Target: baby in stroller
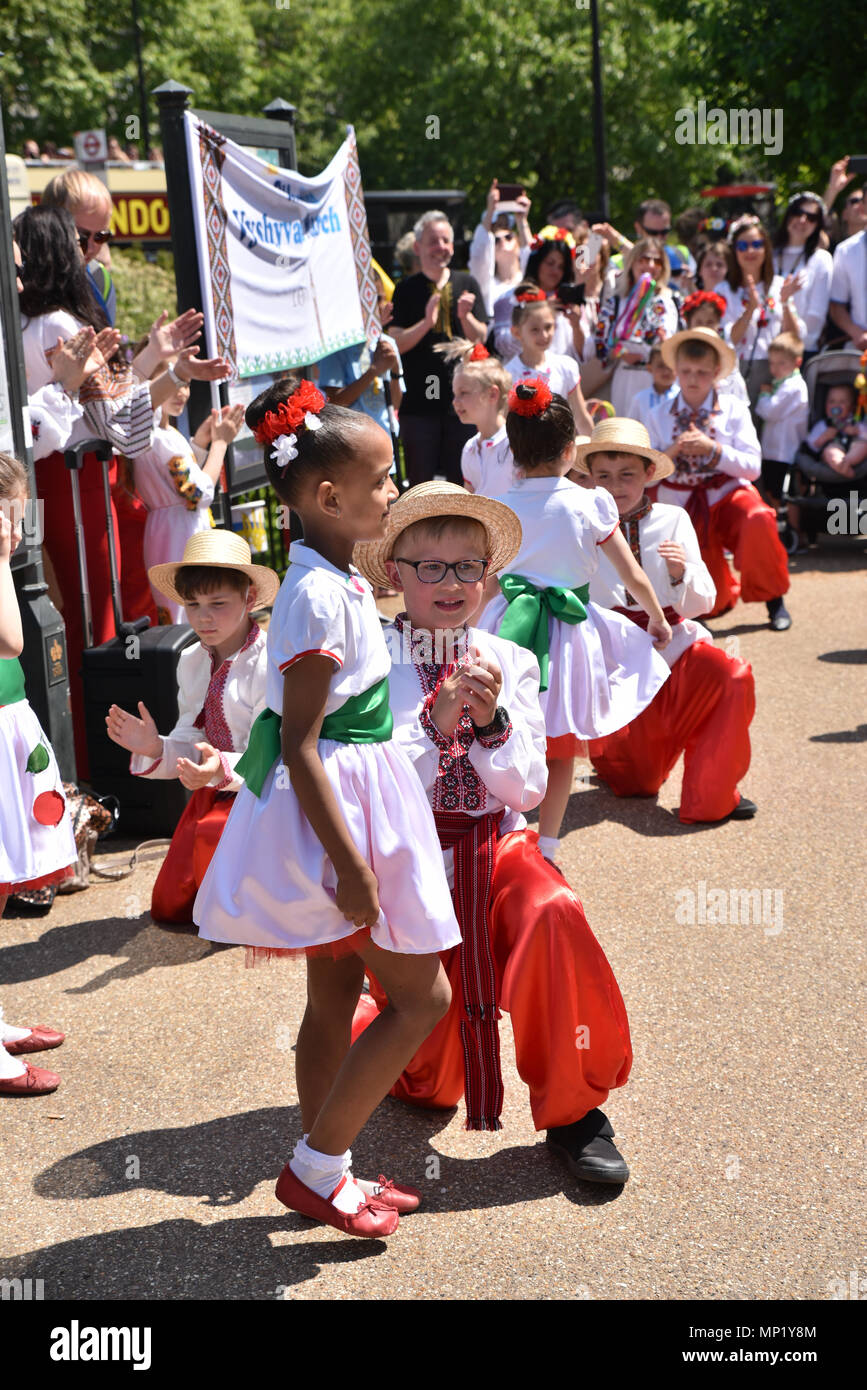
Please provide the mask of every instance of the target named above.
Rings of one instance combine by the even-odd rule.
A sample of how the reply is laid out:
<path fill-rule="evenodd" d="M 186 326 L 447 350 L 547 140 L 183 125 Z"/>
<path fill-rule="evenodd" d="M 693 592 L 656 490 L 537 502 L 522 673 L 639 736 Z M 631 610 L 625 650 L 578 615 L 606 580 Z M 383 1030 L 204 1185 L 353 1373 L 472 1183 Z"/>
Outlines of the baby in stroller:
<path fill-rule="evenodd" d="M 790 554 L 799 552 L 814 544 L 818 530 L 825 530 L 833 499 L 848 498 L 854 487 L 860 497 L 867 493 L 867 420 L 859 418 L 856 378 L 863 365 L 860 356 L 851 349 L 828 349 L 811 359 L 803 370 L 810 397 L 810 430 L 797 452 L 794 463 L 784 484 L 784 499 L 792 504 L 789 509 L 789 525 L 784 541 Z"/>
<path fill-rule="evenodd" d="M 855 471 L 867 458 L 867 421 L 859 421 L 855 418 L 856 392 L 854 385 L 844 384 L 828 386 L 823 419 L 819 419 L 808 434 L 806 442 L 818 458 L 836 473 L 849 479 L 859 476 Z"/>

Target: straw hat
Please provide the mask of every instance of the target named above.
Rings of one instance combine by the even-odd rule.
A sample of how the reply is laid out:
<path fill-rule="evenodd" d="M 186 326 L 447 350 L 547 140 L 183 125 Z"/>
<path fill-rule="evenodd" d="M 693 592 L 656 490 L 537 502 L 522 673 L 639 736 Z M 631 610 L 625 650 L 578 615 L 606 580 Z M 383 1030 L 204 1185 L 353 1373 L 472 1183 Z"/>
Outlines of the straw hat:
<path fill-rule="evenodd" d="M 226 529 L 210 529 L 196 534 L 186 542 L 182 561 L 156 565 L 149 568 L 148 575 L 153 586 L 175 602 L 182 605 L 186 602 L 175 586 L 176 573 L 181 567 L 195 566 L 232 569 L 246 573 L 256 588 L 257 607 L 272 606 L 280 587 L 280 580 L 277 574 L 268 567 L 251 563 L 251 548 L 241 535 Z"/>
<path fill-rule="evenodd" d="M 718 354 L 721 366 L 717 376 L 726 377 L 735 369 L 737 361 L 735 351 L 714 329 L 703 327 L 684 330 L 663 341 L 660 346 L 663 360 L 670 369 L 676 372 L 676 356 L 678 348 L 681 344 L 691 340 L 699 342 L 714 349 Z"/>
<path fill-rule="evenodd" d="M 389 587 L 392 582 L 385 568 L 385 562 L 392 558 L 397 540 L 404 530 L 417 521 L 449 515 L 479 521 L 486 530 L 491 558 L 489 567 L 495 572 L 502 570 L 513 560 L 521 545 L 522 529 L 516 514 L 501 502 L 468 492 L 462 487 L 443 481 L 430 481 L 415 486 L 395 501 L 390 508 L 387 533 L 382 539 L 356 544 L 352 562 L 373 585 Z"/>
<path fill-rule="evenodd" d="M 647 480 L 648 484 L 656 483 L 674 471 L 674 463 L 667 455 L 652 448 L 648 432 L 644 425 L 634 419 L 623 417 L 614 417 L 602 421 L 595 426 L 589 441 L 578 445 L 573 466 L 578 472 L 589 473 L 589 468 L 585 461 L 588 455 L 599 452 L 635 454 L 655 464 L 654 470 Z"/>

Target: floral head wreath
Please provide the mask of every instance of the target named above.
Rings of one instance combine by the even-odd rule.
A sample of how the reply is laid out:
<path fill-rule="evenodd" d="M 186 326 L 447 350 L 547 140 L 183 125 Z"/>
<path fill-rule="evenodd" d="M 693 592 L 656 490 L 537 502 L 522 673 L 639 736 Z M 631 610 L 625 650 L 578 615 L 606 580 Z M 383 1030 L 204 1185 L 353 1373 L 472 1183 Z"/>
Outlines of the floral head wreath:
<path fill-rule="evenodd" d="M 694 291 L 684 301 L 682 307 L 682 315 L 686 317 L 703 304 L 711 304 L 719 312 L 721 317 L 725 314 L 727 306 L 722 296 L 710 291 Z"/>
<path fill-rule="evenodd" d="M 467 357 L 467 361 L 472 362 L 485 360 L 489 358 L 490 354 L 484 344 L 479 342 L 474 345 Z"/>
<path fill-rule="evenodd" d="M 523 303 L 547 302 L 547 295 L 543 290 L 539 289 L 538 291 L 526 291 L 515 295 L 516 302 Z"/>
<path fill-rule="evenodd" d="M 531 417 L 541 414 L 551 402 L 552 394 L 546 383 L 540 378 L 529 377 L 522 380 L 513 387 L 508 398 L 508 411 L 524 417 Z M 532 395 L 520 395 L 519 392 L 528 389 L 532 390 Z"/>
<path fill-rule="evenodd" d="M 298 433 L 303 429 L 314 431 L 322 427 L 318 415 L 327 402 L 324 396 L 310 381 L 305 379 L 299 385 L 292 395 L 276 409 L 268 412 L 253 431 L 253 435 L 259 444 L 272 446 L 279 472 L 284 475 L 291 461 L 298 456 Z"/>
<path fill-rule="evenodd" d="M 736 239 L 745 228 L 751 225 L 757 225 L 762 233 L 763 237 L 767 238 L 767 234 L 759 216 L 754 213 L 748 213 L 743 215 L 730 224 L 728 234 L 728 242 L 733 245 Z"/>
<path fill-rule="evenodd" d="M 570 256 L 574 259 L 576 252 L 576 244 L 574 238 L 570 232 L 564 228 L 552 225 L 544 226 L 533 239 L 530 246 L 531 252 L 536 252 L 555 241 L 565 245 L 570 252 Z"/>

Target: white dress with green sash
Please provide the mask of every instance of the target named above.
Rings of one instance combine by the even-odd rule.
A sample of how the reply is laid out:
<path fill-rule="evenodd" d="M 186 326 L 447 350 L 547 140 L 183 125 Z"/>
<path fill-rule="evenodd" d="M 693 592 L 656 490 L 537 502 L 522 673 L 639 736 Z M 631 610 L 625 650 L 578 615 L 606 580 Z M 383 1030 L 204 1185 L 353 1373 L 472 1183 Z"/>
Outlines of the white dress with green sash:
<path fill-rule="evenodd" d="M 541 627 L 547 626 L 548 660 L 536 649 L 543 675 L 541 701 L 549 740 L 569 735 L 582 740 L 615 733 L 642 712 L 671 674 L 647 633 L 627 618 L 591 602 L 585 589 L 599 564 L 597 549 L 619 526 L 618 508 L 608 491 L 584 488 L 565 478 L 529 476 L 520 480 L 501 500 L 515 511 L 521 521 L 523 536 L 521 549 L 509 568 L 509 575 L 523 578 L 527 592 L 518 596 L 519 605 L 529 608 L 538 595 L 545 595 Z M 486 607 L 477 626 L 518 641 L 511 606 L 501 594 Z M 514 596 L 520 586 L 514 582 L 504 585 Z"/>
<path fill-rule="evenodd" d="M 12 885 L 33 885 L 76 862 L 77 852 L 60 776 L 52 748 L 26 698 L 22 669 L 17 659 L 0 659 L 0 895 Z"/>
<path fill-rule="evenodd" d="M 302 949 L 338 941 L 357 930 L 335 906 L 336 875 L 329 858 L 306 818 L 277 752 L 285 670 L 305 655 L 323 652 L 335 665 L 323 729 L 340 737 L 320 737 L 318 753 L 351 837 L 377 878 L 381 911 L 370 937 L 383 949 L 406 954 L 430 954 L 457 944 L 460 939 L 432 814 L 422 786 L 408 757 L 385 733 L 391 721 L 383 701 L 365 698 L 388 678 L 391 662 L 370 587 L 354 569 L 347 575 L 307 546 L 293 543 L 290 567 L 277 598 L 269 627 L 266 713 L 254 728 L 244 774 L 247 782 L 239 793 L 195 903 L 194 918 L 204 938 L 274 949 Z M 347 711 L 362 711 L 359 720 L 350 719 Z"/>

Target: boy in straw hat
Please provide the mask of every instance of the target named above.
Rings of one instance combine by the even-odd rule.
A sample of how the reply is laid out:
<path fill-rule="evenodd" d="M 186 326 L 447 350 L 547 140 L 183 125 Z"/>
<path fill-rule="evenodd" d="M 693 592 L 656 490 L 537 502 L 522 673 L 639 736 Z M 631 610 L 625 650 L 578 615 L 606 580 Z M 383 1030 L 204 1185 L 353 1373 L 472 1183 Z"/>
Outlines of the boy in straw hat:
<path fill-rule="evenodd" d="M 139 717 L 112 705 L 105 720 L 110 738 L 131 752 L 130 772 L 149 778 L 178 778 L 193 794 L 177 826 L 168 853 L 154 886 L 151 910 L 155 922 L 192 923 L 193 902 L 242 781 L 233 769 L 247 746 L 252 724 L 264 707 L 266 675 L 266 635 L 251 617 L 252 609 L 273 605 L 281 581 L 272 569 L 252 563 L 249 545 L 240 535 L 221 529 L 197 533 L 186 542 L 182 561 L 152 566 L 147 573 L 155 589 L 185 607 L 187 620 L 200 640 L 183 651 L 178 664 L 179 722 L 167 736 L 161 736 L 145 704 L 138 702 Z"/>
<path fill-rule="evenodd" d="M 503 1096 L 498 1027 L 501 1008 L 510 1014 L 515 1040 L 517 1069 L 529 1088 L 534 1124 L 577 1177 L 602 1183 L 624 1183 L 630 1170 L 613 1144 L 613 1129 L 599 1107 L 628 1077 L 632 1057 L 627 1017 L 615 978 L 566 879 L 539 853 L 537 833 L 528 830 L 522 813 L 540 804 L 546 788 L 546 734 L 539 698 L 539 666 L 530 651 L 470 625 L 484 598 L 487 579 L 510 563 L 521 545 L 521 525 L 509 507 L 444 482 L 429 482 L 410 490 L 393 505 L 385 538 L 356 547 L 354 561 L 371 582 L 402 587 L 406 609 L 385 632 L 392 654 L 390 697 L 395 737 L 409 753 L 431 801 L 464 942 L 441 955 L 452 986 L 452 1004 L 393 1087 L 393 1096 L 429 1108 L 450 1108 L 466 1095 L 467 1129 L 499 1129 Z M 359 1001 L 353 1032 L 357 1036 L 386 1003 L 374 980 L 372 994 Z"/>
<path fill-rule="evenodd" d="M 575 468 L 611 494 L 618 507 L 621 530 L 638 564 L 647 573 L 672 629 L 672 641 L 662 654 L 672 667 L 672 676 L 638 717 L 620 731 L 588 743 L 593 767 L 618 796 L 655 796 L 682 752 L 685 763 L 679 820 L 686 823 L 752 818 L 757 808 L 736 790 L 750 764 L 749 726 L 756 706 L 751 666 L 714 646 L 710 633 L 693 619 L 709 611 L 715 599 L 714 583 L 702 558 L 694 529 L 685 508 L 650 501 L 644 491 L 672 474 L 672 459 L 652 449 L 646 429 L 636 421 L 614 418 L 597 425 L 589 442 L 577 447 Z M 590 581 L 590 598 L 643 626 L 647 619 L 605 554 Z"/>
<path fill-rule="evenodd" d="M 663 343 L 663 357 L 678 372 L 678 396 L 651 411 L 646 423 L 652 444 L 674 462 L 674 475 L 660 485 L 658 500 L 685 507 L 696 529 L 702 554 L 716 587 L 717 597 L 712 616 L 729 610 L 741 595 L 745 602 L 766 601 L 771 629 L 782 632 L 792 625 L 782 597 L 789 588 L 787 556 L 779 539 L 775 512 L 763 502 L 753 483 L 761 473 L 761 450 L 748 407 L 733 395 L 720 393 L 717 383 L 736 367 L 734 350 L 711 329 L 697 328 L 679 332 Z M 741 582 L 735 581 L 723 551 L 731 551 Z"/>

